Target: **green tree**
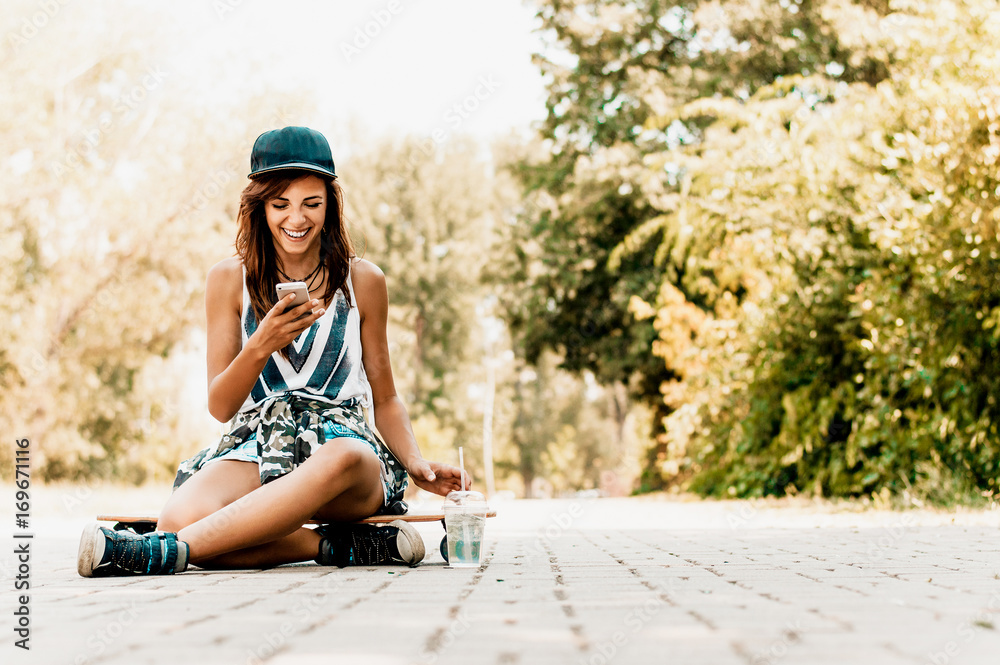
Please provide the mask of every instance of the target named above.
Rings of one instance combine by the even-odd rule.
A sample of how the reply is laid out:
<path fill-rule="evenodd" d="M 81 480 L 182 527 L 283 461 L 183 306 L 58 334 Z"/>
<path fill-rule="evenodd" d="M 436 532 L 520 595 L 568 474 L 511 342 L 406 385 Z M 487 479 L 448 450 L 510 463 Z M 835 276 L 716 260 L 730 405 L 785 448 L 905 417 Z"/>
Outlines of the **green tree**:
<path fill-rule="evenodd" d="M 567 257 L 595 257 L 611 284 L 606 288 L 630 314 L 622 327 L 653 332 L 651 344 L 636 347 L 628 375 L 654 355 L 664 364 L 655 388 L 638 391 L 666 414 L 658 446 L 650 451 L 646 487 L 677 483 L 706 492 L 748 495 L 806 490 L 821 494 L 861 494 L 881 490 L 929 495 L 936 479 L 951 489 L 996 488 L 996 448 L 992 446 L 993 370 L 993 291 L 995 167 L 990 75 L 996 23 L 991 2 L 905 3 L 859 2 L 752 3 L 735 1 L 695 3 L 549 2 L 539 12 L 560 53 L 540 62 L 552 79 L 542 158 L 521 160 L 533 206 L 524 214 L 521 292 L 574 287 L 589 266 L 566 271 Z M 572 298 L 514 298 L 511 321 L 528 342 L 543 337 L 530 326 L 588 314 Z M 620 242 L 592 246 L 592 225 L 619 229 Z M 623 195 L 633 201 L 627 208 L 613 206 Z M 606 218 L 580 213 L 611 209 Z"/>
<path fill-rule="evenodd" d="M 479 471 L 482 418 L 482 399 L 470 399 L 469 394 L 481 390 L 485 380 L 482 316 L 489 289 L 480 279 L 493 239 L 499 205 L 488 162 L 481 156 L 481 147 L 469 138 L 457 136 L 439 144 L 411 138 L 378 140 L 357 147 L 345 164 L 344 184 L 350 219 L 356 223 L 359 248 L 385 272 L 390 298 L 390 346 L 397 386 L 408 406 L 424 455 L 457 461 L 457 446 L 465 446 L 472 467 Z"/>
<path fill-rule="evenodd" d="M 72 6 L 21 42 L 21 19 L 39 12 L 35 3 L 11 5 L 0 80 L 8 91 L 0 100 L 0 139 L 5 157 L 0 163 L 0 230 L 4 275 L 13 289 L 0 303 L 0 381 L 0 413 L 15 435 L 32 438 L 34 471 L 40 479 L 114 478 L 137 481 L 173 468 L 180 457 L 205 443 L 188 438 L 197 415 L 185 412 L 186 378 L 178 372 L 180 352 L 191 346 L 192 330 L 203 318 L 203 282 L 209 265 L 232 252 L 234 207 L 245 172 L 247 135 L 276 114 L 274 105 L 261 102 L 250 113 L 240 108 L 247 125 L 230 121 L 237 109 L 205 108 L 161 64 L 172 38 L 179 39 L 179 25 L 158 12 L 115 6 L 114 33 L 107 32 L 107 8 L 77 14 Z M 248 104 L 249 99 L 233 100 L 234 107 Z"/>
<path fill-rule="evenodd" d="M 746 348 L 750 374 L 747 389 L 737 392 L 694 448 L 701 471 L 694 486 L 705 491 L 753 494 L 807 490 L 816 494 L 860 495 L 878 491 L 927 497 L 939 502 L 996 490 L 1000 450 L 995 444 L 997 341 L 990 317 L 998 303 L 996 221 L 998 128 L 995 118 L 996 99 L 988 84 L 997 61 L 970 55 L 996 38 L 997 23 L 984 3 L 913 4 L 911 14 L 896 16 L 879 37 L 894 54 L 890 77 L 874 90 L 855 85 L 808 114 L 787 133 L 791 150 L 773 168 L 797 188 L 789 203 L 800 226 L 786 244 L 792 273 L 779 299 L 763 307 L 762 326 L 750 329 L 757 348 Z M 952 67 L 934 67 L 942 59 Z"/>
<path fill-rule="evenodd" d="M 515 170 L 527 192 L 521 223 L 510 230 L 509 241 L 515 248 L 514 260 L 499 272 L 503 281 L 518 286 L 505 301 L 508 320 L 532 361 L 546 348 L 559 349 L 569 370 L 593 369 L 602 382 L 624 381 L 633 387 L 633 394 L 661 408 L 659 385 L 679 378 L 678 368 L 664 365 L 648 352 L 657 335 L 650 320 L 633 318 L 628 309 L 633 296 L 653 302 L 664 277 L 674 283 L 691 303 L 706 309 L 712 307 L 699 287 L 711 271 L 697 262 L 698 255 L 681 243 L 668 258 L 657 254 L 656 238 L 662 233 L 663 202 L 681 192 L 680 178 L 666 184 L 643 168 L 643 161 L 697 140 L 710 119 L 692 116 L 661 130 L 646 127 L 649 120 L 670 113 L 697 98 L 721 96 L 742 100 L 784 75 L 823 70 L 830 62 L 841 62 L 840 81 L 877 81 L 885 70 L 877 54 L 841 44 L 822 3 L 718 3 L 642 1 L 629 3 L 585 0 L 540 2 L 538 15 L 550 40 L 550 50 L 536 59 L 549 81 L 548 115 L 541 132 L 542 151 L 520 157 Z M 613 253 L 628 238 L 628 252 Z"/>

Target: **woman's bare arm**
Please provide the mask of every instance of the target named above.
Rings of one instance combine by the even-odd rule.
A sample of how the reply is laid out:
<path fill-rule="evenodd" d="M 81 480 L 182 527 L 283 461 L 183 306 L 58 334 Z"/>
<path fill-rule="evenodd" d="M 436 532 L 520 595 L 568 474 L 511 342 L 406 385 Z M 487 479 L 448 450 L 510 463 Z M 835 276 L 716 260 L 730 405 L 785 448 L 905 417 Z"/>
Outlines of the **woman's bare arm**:
<path fill-rule="evenodd" d="M 373 392 L 375 424 L 386 443 L 417 485 L 429 491 L 442 495 L 461 488 L 461 474 L 457 467 L 423 459 L 413 433 L 407 412 L 395 389 L 390 362 L 387 339 L 388 298 L 385 277 L 379 268 L 367 260 L 359 260 L 352 269 L 352 278 L 361 316 L 361 335 L 364 368 Z"/>
<path fill-rule="evenodd" d="M 322 315 L 323 308 L 314 309 L 311 315 L 295 322 L 296 317 L 321 304 L 316 300 L 292 307 L 292 293 L 280 300 L 260 323 L 246 345 L 242 347 L 240 311 L 242 302 L 242 266 L 236 257 L 217 263 L 209 272 L 206 285 L 208 407 L 211 415 L 221 422 L 227 422 L 239 411 L 272 353 L 286 346 L 301 332 Z"/>

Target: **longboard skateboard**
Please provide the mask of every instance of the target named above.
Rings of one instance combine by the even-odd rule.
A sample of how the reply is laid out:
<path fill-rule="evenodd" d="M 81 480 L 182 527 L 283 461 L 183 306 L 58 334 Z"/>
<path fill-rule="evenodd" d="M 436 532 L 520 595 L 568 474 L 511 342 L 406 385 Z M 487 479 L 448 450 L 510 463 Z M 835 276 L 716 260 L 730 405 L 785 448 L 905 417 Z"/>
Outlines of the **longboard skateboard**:
<path fill-rule="evenodd" d="M 158 517 L 154 515 L 142 514 L 101 514 L 96 517 L 97 521 L 114 522 L 114 530 L 131 530 L 138 534 L 145 534 L 156 530 Z M 402 520 L 408 522 L 433 522 L 438 521 L 445 528 L 444 513 L 406 513 L 401 515 L 377 515 L 359 520 L 354 523 L 373 524 L 387 524 L 396 520 Z M 444 560 L 448 561 L 447 533 L 442 538 L 439 548 Z M 306 524 L 322 525 L 330 523 L 318 520 L 308 520 Z M 490 510 L 487 514 L 488 519 L 497 516 L 496 511 Z"/>

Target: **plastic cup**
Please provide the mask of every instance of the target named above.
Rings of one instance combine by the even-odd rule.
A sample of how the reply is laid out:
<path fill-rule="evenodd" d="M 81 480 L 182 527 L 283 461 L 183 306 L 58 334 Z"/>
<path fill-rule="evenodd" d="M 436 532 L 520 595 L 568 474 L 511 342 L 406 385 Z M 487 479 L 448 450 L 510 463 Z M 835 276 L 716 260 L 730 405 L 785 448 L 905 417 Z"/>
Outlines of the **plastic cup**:
<path fill-rule="evenodd" d="M 488 507 L 485 497 L 481 493 L 472 491 L 453 491 L 448 494 L 443 505 L 448 546 L 448 566 L 454 568 L 478 568 L 481 564 L 484 547 L 484 530 L 487 517 Z"/>

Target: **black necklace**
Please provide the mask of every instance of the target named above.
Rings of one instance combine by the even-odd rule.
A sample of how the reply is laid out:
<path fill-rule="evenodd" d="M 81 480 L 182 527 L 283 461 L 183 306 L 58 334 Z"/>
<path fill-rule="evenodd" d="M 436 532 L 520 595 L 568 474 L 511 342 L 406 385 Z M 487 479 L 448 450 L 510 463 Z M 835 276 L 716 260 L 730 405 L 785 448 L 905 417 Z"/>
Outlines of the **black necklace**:
<path fill-rule="evenodd" d="M 287 281 L 301 281 L 307 283 L 307 289 L 312 293 L 315 280 L 316 277 L 320 275 L 320 271 L 324 268 L 323 262 L 321 260 L 310 274 L 301 280 L 295 280 L 290 277 L 279 268 L 277 268 L 278 273 Z"/>

